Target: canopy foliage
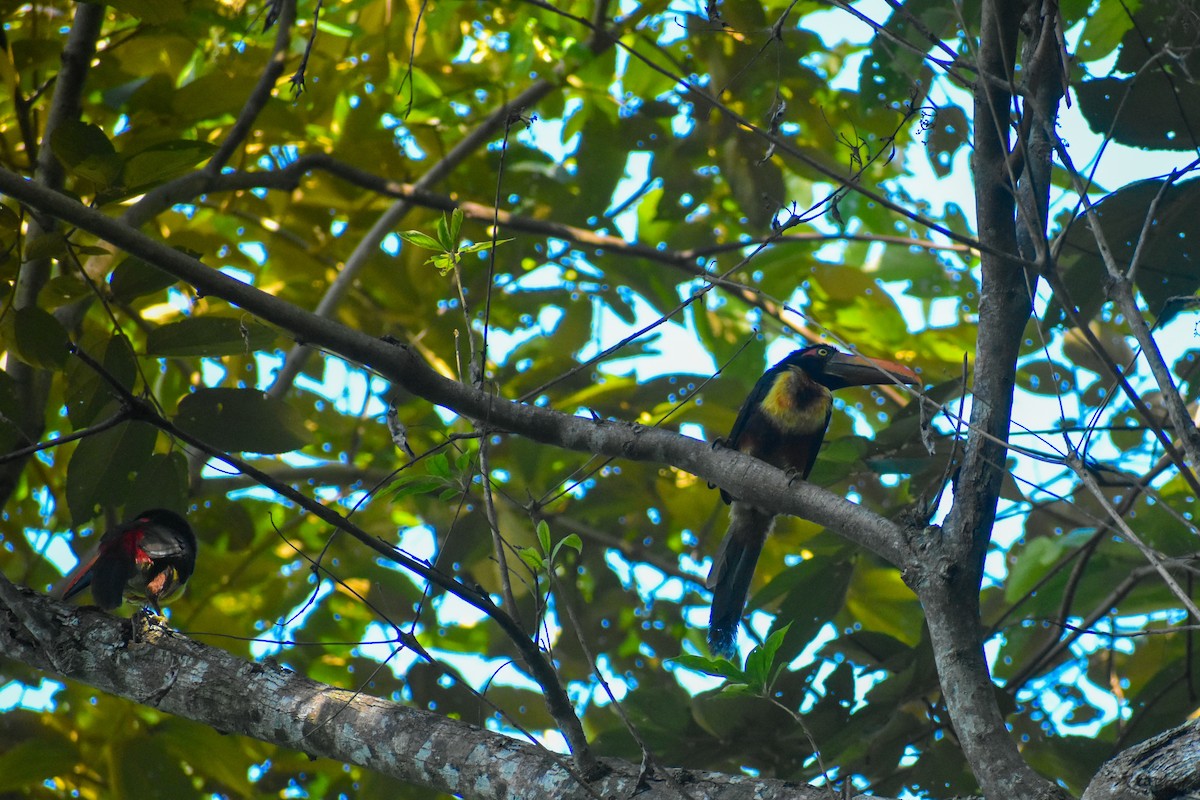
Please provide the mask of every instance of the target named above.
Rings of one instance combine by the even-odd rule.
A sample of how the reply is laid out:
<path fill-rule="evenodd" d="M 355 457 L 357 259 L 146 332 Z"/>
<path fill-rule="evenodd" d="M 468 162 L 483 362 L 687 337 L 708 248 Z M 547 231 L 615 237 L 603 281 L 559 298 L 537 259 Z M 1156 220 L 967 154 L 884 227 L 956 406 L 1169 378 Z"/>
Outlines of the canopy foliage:
<path fill-rule="evenodd" d="M 1199 21 L 1187 2 L 1048 2 L 1042 12 L 1011 2 L 816 3 L 398 2 L 383 0 L 75 4 L 51 0 L 5 15 L 0 124 L 2 337 L 0 424 L 3 576 L 45 592 L 108 525 L 150 506 L 186 511 L 202 542 L 196 576 L 169 619 L 184 634 L 249 659 L 273 658 L 309 678 L 579 752 L 530 659 L 531 640 L 553 666 L 595 755 L 684 767 L 942 797 L 1001 788 L 961 736 L 965 713 L 994 702 L 1025 765 L 1077 796 L 1115 753 L 1189 719 L 1199 705 L 1188 598 L 1193 584 L 1197 381 L 1191 310 L 1200 278 L 1195 245 Z M 48 679 L 31 666 L 5 659 L 3 699 L 28 689 L 0 719 L 0 791 L 26 796 L 366 796 L 392 779 L 210 728 L 68 682 L 43 706 L 30 693 Z M 742 668 L 707 659 L 705 570 L 727 515 L 708 479 L 745 491 L 783 486 L 787 476 L 675 439 L 655 452 L 632 422 L 710 441 L 724 435 L 761 371 L 796 345 L 823 340 L 919 368 L 925 397 L 891 385 L 841 391 L 812 482 L 877 514 L 879 530 L 781 516 L 758 568 L 741 655 L 773 638 Z M 959 692 L 943 662 L 957 646 L 977 654 L 985 643 L 995 697 Z M 128 242 L 19 190 L 18 175 L 131 231 Z M 802 488 L 774 494 L 776 507 L 828 522 L 854 513 Z M 405 371 L 332 344 L 358 332 L 429 368 Z M 985 66 L 990 47 L 1017 58 L 1017 73 Z M 338 533 L 317 504 L 347 516 L 361 536 Z M 1005 409 L 1016 381 L 1012 426 L 978 407 Z M 983 211 L 1009 203 L 1007 234 Z M 394 785 L 394 796 L 424 796 L 435 789 Z M 1035 289 L 1027 321 L 1019 295 Z"/>

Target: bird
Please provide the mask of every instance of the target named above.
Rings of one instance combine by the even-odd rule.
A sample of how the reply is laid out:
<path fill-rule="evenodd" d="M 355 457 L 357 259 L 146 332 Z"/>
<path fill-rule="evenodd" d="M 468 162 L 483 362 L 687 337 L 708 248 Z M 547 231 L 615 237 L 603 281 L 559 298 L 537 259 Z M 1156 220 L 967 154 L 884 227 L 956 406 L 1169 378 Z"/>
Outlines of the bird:
<path fill-rule="evenodd" d="M 62 600 L 70 599 L 90 586 L 97 606 L 111 611 L 121 605 L 127 593 L 133 599 L 144 599 L 161 617 L 161 605 L 182 589 L 194 570 L 197 553 L 197 540 L 186 519 L 174 511 L 154 507 L 142 512 L 130 520 L 109 529 L 101 538 L 95 552 L 85 559 L 66 577 L 57 593 Z"/>
<path fill-rule="evenodd" d="M 765 372 L 756 383 L 740 409 L 725 445 L 786 471 L 795 478 L 806 479 L 811 472 L 831 416 L 832 391 L 851 386 L 894 383 L 921 384 L 917 373 L 904 365 L 843 352 L 823 343 L 795 350 Z M 735 652 L 735 636 L 747 599 L 750 583 L 765 540 L 773 527 L 775 513 L 735 498 L 722 488 L 721 497 L 730 507 L 729 525 L 713 559 L 706 586 L 712 593 L 708 639 L 711 654 L 732 659 Z"/>

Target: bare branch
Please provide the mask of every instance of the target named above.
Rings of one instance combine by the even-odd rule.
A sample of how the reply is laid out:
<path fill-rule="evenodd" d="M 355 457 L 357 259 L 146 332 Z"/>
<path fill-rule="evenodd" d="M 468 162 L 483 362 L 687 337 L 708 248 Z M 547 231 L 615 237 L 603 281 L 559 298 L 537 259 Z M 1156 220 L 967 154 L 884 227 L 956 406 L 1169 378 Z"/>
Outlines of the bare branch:
<path fill-rule="evenodd" d="M 639 790 L 640 768 L 625 761 L 605 760 L 606 776 L 585 785 L 541 748 L 440 715 L 322 684 L 272 663 L 250 662 L 157 626 L 142 629 L 139 639 L 130 643 L 130 623 L 93 608 L 75 608 L 14 586 L 0 573 L 0 648 L 9 658 L 32 667 L 86 683 L 102 691 L 228 732 L 240 734 L 309 754 L 363 766 L 392 777 L 443 792 L 487 800 L 543 796 L 571 800 L 601 797 L 637 797 L 641 800 L 676 800 L 679 796 L 672 783 L 686 784 L 696 796 L 749 800 L 827 800 L 828 789 L 807 787 L 788 781 L 693 770 L 671 770 L 672 782 L 652 778 Z"/>

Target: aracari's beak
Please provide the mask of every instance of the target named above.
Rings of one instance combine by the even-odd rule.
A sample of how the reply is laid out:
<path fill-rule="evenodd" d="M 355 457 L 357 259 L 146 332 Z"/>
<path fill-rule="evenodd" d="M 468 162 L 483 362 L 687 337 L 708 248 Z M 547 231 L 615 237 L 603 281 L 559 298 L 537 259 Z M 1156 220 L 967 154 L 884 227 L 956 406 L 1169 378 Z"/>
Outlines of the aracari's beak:
<path fill-rule="evenodd" d="M 824 377 L 834 379 L 830 382 L 820 381 L 833 388 L 831 383 L 836 382 L 838 387 L 845 386 L 858 386 L 895 383 L 921 385 L 921 379 L 912 369 L 899 363 L 869 358 L 856 354 L 837 352 L 824 362 Z"/>

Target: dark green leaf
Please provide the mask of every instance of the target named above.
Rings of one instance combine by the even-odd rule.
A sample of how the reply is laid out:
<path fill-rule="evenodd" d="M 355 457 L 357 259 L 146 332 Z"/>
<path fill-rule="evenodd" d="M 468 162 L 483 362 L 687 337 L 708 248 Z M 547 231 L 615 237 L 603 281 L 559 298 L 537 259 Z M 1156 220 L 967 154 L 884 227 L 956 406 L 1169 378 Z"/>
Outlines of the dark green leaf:
<path fill-rule="evenodd" d="M 27 438 L 21 429 L 21 421 L 25 418 L 22 409 L 22 393 L 15 379 L 4 371 L 0 369 L 0 452 L 8 452 L 18 445 L 28 444 Z"/>
<path fill-rule="evenodd" d="M 1093 132 L 1112 136 L 1114 141 L 1133 147 L 1163 150 L 1192 150 L 1195 144 L 1189 132 L 1200 130 L 1200 86 L 1179 76 L 1171 76 L 1156 67 L 1130 77 L 1107 77 L 1083 82 L 1076 87 L 1080 108 Z"/>
<path fill-rule="evenodd" d="M 277 334 L 273 329 L 254 321 L 247 316 L 237 318 L 209 316 L 189 318 L 162 326 L 151 331 L 147 337 L 147 353 L 151 355 L 168 356 L 214 356 L 248 354 L 253 351 L 269 349 L 276 340 Z"/>
<path fill-rule="evenodd" d="M 121 175 L 122 162 L 111 142 L 99 127 L 72 118 L 61 123 L 53 132 L 50 138 L 50 146 L 55 155 L 68 171 L 86 179 L 102 189 L 115 184 Z"/>
<path fill-rule="evenodd" d="M 76 747 L 63 735 L 47 726 L 39 726 L 37 737 L 16 743 L 0 755 L 0 793 L 19 795 L 33 786 L 73 771 L 79 762 L 80 755 Z M 5 714 L 15 714 L 20 712 L 9 710 Z"/>
<path fill-rule="evenodd" d="M 303 419 L 296 410 L 282 401 L 255 390 L 220 388 L 199 390 L 182 398 L 174 421 L 185 431 L 220 449 L 235 452 L 276 453 L 290 452 L 304 445 L 308 438 Z"/>
<path fill-rule="evenodd" d="M 135 797 L 147 800 L 172 800 L 195 795 L 192 783 L 179 759 L 173 757 L 166 748 L 166 738 L 150 736 L 126 738 L 114 743 L 114 757 L 110 764 L 113 795 L 117 797 Z"/>
<path fill-rule="evenodd" d="M 965 111 L 957 105 L 947 105 L 937 110 L 927 137 L 927 153 L 931 165 L 938 177 L 946 177 L 953 170 L 955 154 L 969 141 L 970 127 Z"/>
<path fill-rule="evenodd" d="M 151 425 L 141 422 L 125 422 L 115 427 L 83 439 L 72 454 L 67 468 L 66 483 L 67 502 L 73 520 L 78 525 L 94 518 L 103 510 L 116 510 L 123 506 L 137 477 L 146 466 L 152 454 L 158 431 Z"/>
<path fill-rule="evenodd" d="M 68 415 L 73 427 L 77 430 L 97 422 L 106 409 L 110 413 L 116 409 L 119 397 L 108 381 L 115 381 L 127 390 L 132 391 L 138 375 L 137 362 L 128 340 L 124 336 L 116 335 L 99 340 L 89 337 L 79 344 L 80 349 L 102 364 L 107 376 L 103 377 L 81 359 L 72 359 L 66 366 L 66 400 Z"/>
<path fill-rule="evenodd" d="M 124 173 L 125 184 L 130 192 L 139 192 L 181 176 L 216 152 L 216 146 L 208 142 L 189 140 L 175 140 L 156 144 L 128 157 L 125 162 Z"/>
<path fill-rule="evenodd" d="M 156 293 L 171 286 L 178 281 L 175 277 L 139 258 L 131 256 L 123 260 L 113 271 L 109 279 L 110 290 L 115 300 L 126 303 L 139 297 Z"/>
<path fill-rule="evenodd" d="M 134 513 L 147 508 L 166 508 L 182 514 L 186 511 L 188 503 L 188 468 L 186 456 L 177 451 L 167 453 L 157 453 L 151 456 L 145 469 L 141 470 L 135 478 L 126 502 L 127 510 Z"/>
<path fill-rule="evenodd" d="M 69 340 L 66 331 L 54 316 L 36 305 L 9 311 L 0 322 L 0 330 L 3 334 L 4 342 L 13 354 L 26 363 L 39 369 L 57 369 L 64 365 L 69 354 Z"/>
<path fill-rule="evenodd" d="M 6 205 L 0 203 L 0 257 L 7 255 L 16 246 L 20 236 L 20 217 L 13 209 Z"/>
<path fill-rule="evenodd" d="M 26 238 L 23 257 L 25 261 L 33 261 L 41 259 L 56 259 L 65 256 L 68 251 L 68 246 L 65 236 L 59 231 L 48 231 L 32 239 Z"/>
<path fill-rule="evenodd" d="M 1129 268 L 1136 250 L 1141 249 L 1134 279 L 1137 288 L 1144 296 L 1153 314 L 1159 315 L 1172 297 L 1192 295 L 1200 286 L 1200 246 L 1193 222 L 1200 213 L 1200 178 L 1185 182 L 1164 186 L 1164 180 L 1149 180 L 1131 184 L 1105 198 L 1093 208 L 1118 269 L 1123 275 Z M 1106 300 L 1105 286 L 1109 275 L 1090 224 L 1081 216 L 1070 225 L 1059 261 L 1060 273 L 1073 302 L 1079 307 L 1082 321 L 1090 321 Z M 1061 299 L 1056 296 L 1047 310 L 1047 319 L 1055 323 L 1063 322 Z M 1146 216 L 1157 198 L 1157 212 L 1152 225 L 1146 226 Z"/>

